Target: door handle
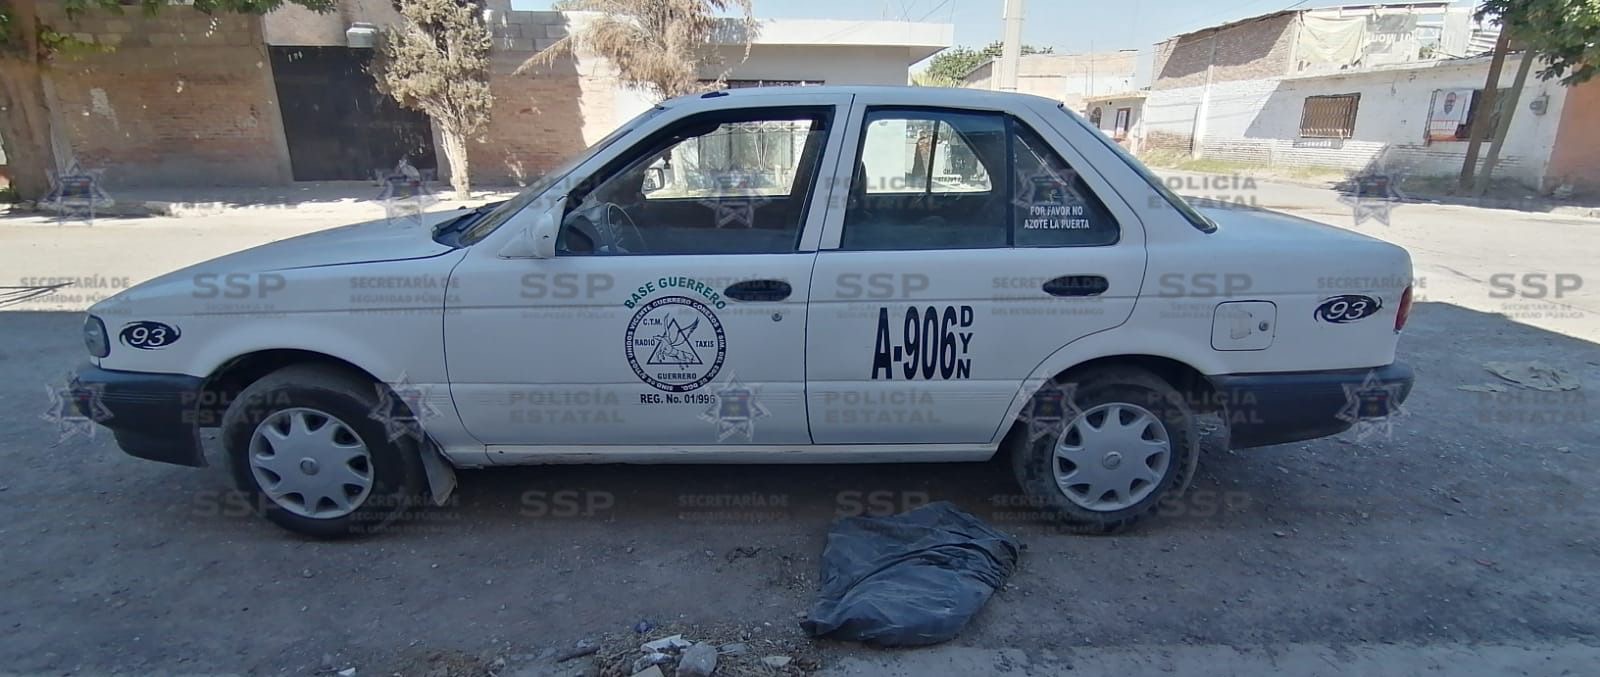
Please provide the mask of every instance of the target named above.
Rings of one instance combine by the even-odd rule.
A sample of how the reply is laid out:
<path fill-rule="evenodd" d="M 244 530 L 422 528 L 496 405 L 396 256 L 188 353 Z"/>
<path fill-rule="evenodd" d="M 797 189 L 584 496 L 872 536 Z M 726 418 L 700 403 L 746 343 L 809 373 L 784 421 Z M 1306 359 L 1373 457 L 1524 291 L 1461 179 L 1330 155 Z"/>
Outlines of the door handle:
<path fill-rule="evenodd" d="M 1098 296 L 1109 289 L 1109 282 L 1105 277 L 1096 275 L 1070 275 L 1055 278 L 1044 283 L 1042 287 L 1045 292 L 1053 296 L 1065 297 Z"/>
<path fill-rule="evenodd" d="M 724 295 L 730 298 L 743 301 L 764 302 L 773 302 L 786 300 L 792 293 L 792 288 L 790 284 L 780 280 L 763 279 L 743 281 L 731 285 L 725 289 Z"/>

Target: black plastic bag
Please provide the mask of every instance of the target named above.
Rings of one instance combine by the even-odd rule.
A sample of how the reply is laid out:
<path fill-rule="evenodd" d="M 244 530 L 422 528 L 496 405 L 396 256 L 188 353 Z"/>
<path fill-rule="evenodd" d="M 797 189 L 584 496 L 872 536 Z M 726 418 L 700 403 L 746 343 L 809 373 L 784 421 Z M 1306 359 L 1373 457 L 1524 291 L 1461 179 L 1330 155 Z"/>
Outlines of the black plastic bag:
<path fill-rule="evenodd" d="M 822 558 L 822 591 L 801 627 L 811 636 L 862 641 L 884 646 L 911 646 L 935 644 L 953 639 L 1016 568 L 1020 545 L 1013 539 L 947 502 L 936 502 L 899 515 L 884 517 L 847 517 L 833 523 Z"/>

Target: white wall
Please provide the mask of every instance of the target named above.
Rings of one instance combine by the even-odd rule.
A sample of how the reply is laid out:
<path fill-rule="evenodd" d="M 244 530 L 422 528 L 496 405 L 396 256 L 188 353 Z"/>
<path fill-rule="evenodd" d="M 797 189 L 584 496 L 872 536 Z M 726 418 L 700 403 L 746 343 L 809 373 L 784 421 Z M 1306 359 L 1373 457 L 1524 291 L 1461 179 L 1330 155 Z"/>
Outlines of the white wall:
<path fill-rule="evenodd" d="M 840 45 L 771 45 L 757 44 L 752 46 L 749 57 L 745 60 L 743 47 L 724 47 L 719 49 L 727 68 L 731 66 L 730 79 L 820 80 L 829 85 L 907 85 L 912 55 L 909 48 L 894 46 Z"/>
<path fill-rule="evenodd" d="M 746 59 L 742 47 L 728 47 L 720 49 L 724 64 L 701 74 L 708 79 L 729 70 L 727 79 L 746 80 L 820 81 L 827 85 L 905 85 L 909 81 L 909 49 L 897 46 L 865 46 L 831 45 L 812 46 L 755 44 Z M 646 93 L 619 86 L 615 96 L 615 124 L 619 125 L 654 105 L 655 100 Z"/>
<path fill-rule="evenodd" d="M 1482 87 L 1487 71 L 1487 59 L 1458 64 L 1442 63 L 1433 67 L 1374 71 L 1314 78 L 1225 82 L 1213 84 L 1201 152 L 1202 156 L 1256 163 L 1298 166 L 1327 166 L 1358 170 L 1373 165 L 1401 174 L 1448 175 L 1459 171 L 1467 143 L 1463 141 L 1423 143 L 1426 125 L 1434 90 Z M 1539 186 L 1553 145 L 1566 88 L 1530 77 L 1516 110 L 1496 175 Z M 1352 139 L 1298 138 L 1299 125 L 1305 97 L 1313 95 L 1359 93 L 1361 97 Z M 1161 131 L 1189 135 L 1202 87 L 1152 91 L 1145 110 L 1145 134 Z M 1527 107 L 1530 100 L 1543 94 L 1550 96 L 1549 113 L 1537 116 Z M 1500 86 L 1508 87 L 1520 59 L 1507 58 Z"/>

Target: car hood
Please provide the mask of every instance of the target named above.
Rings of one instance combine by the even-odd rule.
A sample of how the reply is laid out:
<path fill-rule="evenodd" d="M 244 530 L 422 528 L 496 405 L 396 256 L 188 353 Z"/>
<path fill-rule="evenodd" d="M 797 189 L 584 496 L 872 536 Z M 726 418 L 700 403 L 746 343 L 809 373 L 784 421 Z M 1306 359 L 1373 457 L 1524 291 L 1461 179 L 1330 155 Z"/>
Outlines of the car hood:
<path fill-rule="evenodd" d="M 95 305 L 89 312 L 99 314 L 117 312 L 135 302 L 142 302 L 141 309 L 181 312 L 189 309 L 169 306 L 166 300 L 188 298 L 214 290 L 219 279 L 247 285 L 254 283 L 248 276 L 344 265 L 367 264 L 432 258 L 450 252 L 455 248 L 433 241 L 431 232 L 435 226 L 463 213 L 456 210 L 414 218 L 385 219 L 333 228 L 269 243 L 206 261 L 171 272 L 130 288 Z M 206 285 L 205 289 L 196 290 L 198 284 Z"/>
<path fill-rule="evenodd" d="M 386 219 L 354 224 L 306 234 L 262 245 L 207 261 L 193 267 L 239 272 L 261 272 L 330 265 L 426 258 L 450 251 L 451 247 L 434 241 L 431 236 L 432 229 L 439 224 L 463 213 L 458 210 L 424 215 L 421 219 L 412 218 Z"/>

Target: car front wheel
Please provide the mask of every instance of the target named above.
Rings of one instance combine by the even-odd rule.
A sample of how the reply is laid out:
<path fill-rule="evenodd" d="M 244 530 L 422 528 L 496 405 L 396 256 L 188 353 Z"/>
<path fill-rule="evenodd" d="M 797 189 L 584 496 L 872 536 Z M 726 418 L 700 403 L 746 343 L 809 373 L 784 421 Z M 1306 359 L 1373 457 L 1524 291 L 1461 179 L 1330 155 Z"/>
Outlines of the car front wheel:
<path fill-rule="evenodd" d="M 235 481 L 267 519 L 294 532 L 324 538 L 370 533 L 381 529 L 406 511 L 422 509 L 425 478 L 418 451 L 421 435 L 393 435 L 383 421 L 381 385 L 349 371 L 322 365 L 293 365 L 271 373 L 245 388 L 228 408 L 222 423 L 222 435 Z"/>
<path fill-rule="evenodd" d="M 1199 436 L 1194 415 L 1181 393 L 1157 375 L 1135 367 L 1097 368 L 1066 380 L 1049 382 L 1035 393 L 1006 440 L 1016 478 L 1030 501 L 1072 533 L 1116 533 L 1154 512 L 1162 500 L 1177 496 L 1192 477 L 1199 453 Z"/>

